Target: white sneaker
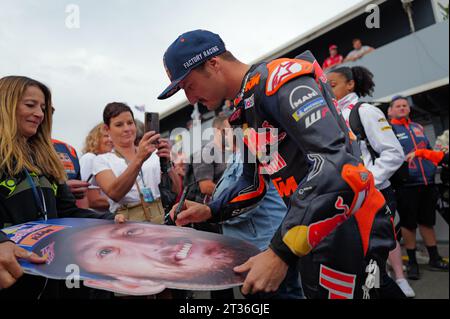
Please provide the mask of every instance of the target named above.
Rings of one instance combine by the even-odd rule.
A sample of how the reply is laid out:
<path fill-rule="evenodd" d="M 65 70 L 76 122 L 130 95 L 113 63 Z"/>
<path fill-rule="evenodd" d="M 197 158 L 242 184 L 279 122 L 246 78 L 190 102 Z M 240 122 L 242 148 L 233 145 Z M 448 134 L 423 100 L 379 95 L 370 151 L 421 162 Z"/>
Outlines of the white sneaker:
<path fill-rule="evenodd" d="M 406 297 L 410 298 L 414 298 L 415 297 L 415 293 L 413 289 L 411 287 L 406 279 L 402 278 L 402 279 L 395 280 L 397 284 L 406 296 Z"/>

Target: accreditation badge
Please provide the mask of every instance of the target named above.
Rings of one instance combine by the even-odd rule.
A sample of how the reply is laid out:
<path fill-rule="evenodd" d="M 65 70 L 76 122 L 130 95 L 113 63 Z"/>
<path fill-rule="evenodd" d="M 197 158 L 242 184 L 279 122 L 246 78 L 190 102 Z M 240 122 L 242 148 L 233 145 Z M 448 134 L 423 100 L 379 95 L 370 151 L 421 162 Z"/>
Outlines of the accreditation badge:
<path fill-rule="evenodd" d="M 146 187 L 141 189 L 142 193 L 145 202 L 150 203 L 154 202 L 155 201 L 154 197 L 150 188 Z"/>

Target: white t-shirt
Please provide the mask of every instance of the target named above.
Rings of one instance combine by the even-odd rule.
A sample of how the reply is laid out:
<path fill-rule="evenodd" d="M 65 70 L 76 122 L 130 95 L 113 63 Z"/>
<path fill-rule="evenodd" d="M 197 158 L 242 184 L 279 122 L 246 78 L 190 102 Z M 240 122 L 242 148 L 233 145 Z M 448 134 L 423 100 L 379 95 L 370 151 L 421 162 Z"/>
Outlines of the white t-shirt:
<path fill-rule="evenodd" d="M 371 49 L 373 49 L 369 46 L 363 46 L 358 50 L 354 49 L 348 54 L 346 58 L 356 58 L 356 57 L 361 55 L 364 54 Z"/>
<path fill-rule="evenodd" d="M 83 181 L 87 181 L 87 179 L 92 175 L 90 174 L 94 175 L 90 180 L 89 183 L 91 184 L 88 189 L 98 189 L 100 190 L 100 194 L 107 197 L 106 195 L 101 189 L 97 183 L 95 177 L 94 171 L 94 161 L 97 156 L 96 154 L 92 153 L 86 153 L 81 157 L 79 161 L 80 163 L 80 172 L 81 178 Z M 108 210 L 102 210 L 94 209 L 90 208 L 93 210 L 97 212 L 101 212 L 110 211 Z"/>
<path fill-rule="evenodd" d="M 143 164 L 140 173 L 137 178 L 137 181 L 141 190 L 145 187 L 149 188 L 152 192 L 154 199 L 160 198 L 159 185 L 161 181 L 161 173 L 159 157 L 154 152 Z M 99 155 L 95 158 L 93 168 L 94 175 L 106 170 L 112 170 L 113 174 L 118 177 L 126 170 L 128 165 L 124 159 L 118 156 L 113 152 Z M 134 184 L 130 191 L 118 202 L 108 199 L 110 203 L 110 209 L 113 213 L 122 205 L 140 203 L 140 198 L 138 190 L 135 184 Z"/>
<path fill-rule="evenodd" d="M 81 157 L 79 161 L 80 163 L 80 170 L 81 178 L 83 181 L 87 181 L 87 180 L 92 173 L 93 175 L 93 170 L 94 160 L 97 156 L 93 153 L 87 153 L 82 156 Z M 91 178 L 90 182 L 91 186 L 88 187 L 91 189 L 98 189 L 99 187 L 97 183 L 96 184 L 95 176 Z"/>
<path fill-rule="evenodd" d="M 368 140 L 374 151 L 380 155 L 373 161 L 365 141 L 360 141 L 359 145 L 361 150 L 364 163 L 368 170 L 372 172 L 375 180 L 375 185 L 378 189 L 383 190 L 391 185 L 389 180 L 401 166 L 405 160 L 405 156 L 401 145 L 394 133 L 390 125 L 381 110 L 374 106 L 364 103 L 359 109 L 360 120 Z M 338 102 L 342 115 L 349 126 L 350 113 L 354 106 L 359 102 L 359 96 L 355 93 L 350 93 Z"/>

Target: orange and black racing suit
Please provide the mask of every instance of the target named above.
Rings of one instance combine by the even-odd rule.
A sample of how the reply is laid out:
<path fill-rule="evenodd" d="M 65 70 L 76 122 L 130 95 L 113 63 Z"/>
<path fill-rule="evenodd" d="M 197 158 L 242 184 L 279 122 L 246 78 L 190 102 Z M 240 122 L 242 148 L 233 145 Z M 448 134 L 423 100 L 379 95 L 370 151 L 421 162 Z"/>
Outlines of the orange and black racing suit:
<path fill-rule="evenodd" d="M 270 178 L 290 209 L 271 242 L 270 248 L 288 264 L 298 263 L 306 296 L 310 298 L 362 298 L 366 276 L 366 267 L 372 259 L 382 268 L 389 252 L 394 246 L 394 234 L 391 214 L 382 196 L 374 186 L 373 176 L 362 164 L 343 121 L 335 106 L 336 102 L 322 70 L 309 51 L 293 59 L 280 59 L 252 66 L 242 83 L 242 89 L 235 102 L 236 110 L 230 118 L 231 125 L 242 127 L 247 156 L 242 175 L 236 184 L 209 205 L 212 212 L 212 222 L 219 222 L 240 214 L 253 207 L 264 197 L 267 183 Z M 250 161 L 253 154 L 257 161 Z"/>

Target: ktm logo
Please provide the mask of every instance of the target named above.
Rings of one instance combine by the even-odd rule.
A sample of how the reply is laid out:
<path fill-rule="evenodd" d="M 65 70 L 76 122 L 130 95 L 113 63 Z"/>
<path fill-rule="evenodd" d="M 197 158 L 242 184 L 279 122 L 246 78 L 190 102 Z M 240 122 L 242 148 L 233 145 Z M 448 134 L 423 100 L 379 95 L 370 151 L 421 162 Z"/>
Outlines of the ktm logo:
<path fill-rule="evenodd" d="M 290 176 L 285 182 L 281 178 L 277 178 L 272 181 L 274 185 L 281 197 L 288 197 L 292 195 L 297 189 L 298 185 L 294 177 Z"/>
<path fill-rule="evenodd" d="M 246 84 L 245 87 L 245 91 L 243 92 L 247 92 L 254 88 L 254 87 L 260 83 L 261 74 L 257 73 L 259 74 L 254 75 Z"/>

